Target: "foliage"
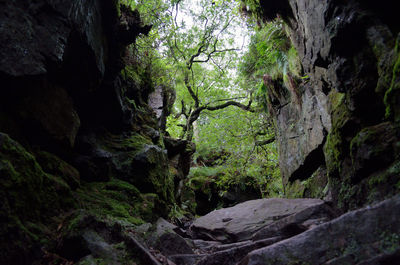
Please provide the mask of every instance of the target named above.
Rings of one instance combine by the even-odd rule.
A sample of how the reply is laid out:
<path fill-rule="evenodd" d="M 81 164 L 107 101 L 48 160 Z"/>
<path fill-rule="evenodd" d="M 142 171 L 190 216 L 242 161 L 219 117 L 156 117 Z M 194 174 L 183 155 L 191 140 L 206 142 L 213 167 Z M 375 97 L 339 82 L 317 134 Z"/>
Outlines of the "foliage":
<path fill-rule="evenodd" d="M 197 152 L 194 157 L 199 165 L 208 165 L 203 162 L 205 158 L 214 157 L 214 167 L 212 167 L 215 172 L 209 169 L 208 175 L 215 176 L 214 181 L 221 190 L 227 190 L 234 185 L 253 186 L 258 189 L 265 196 L 281 196 L 282 186 L 278 164 L 278 156 L 276 146 L 273 142 L 263 145 L 264 140 L 271 140 L 275 137 L 272 126 L 268 121 L 265 114 L 259 113 L 244 112 L 239 109 L 230 107 L 215 113 L 207 113 L 204 117 L 199 120 L 197 127 L 198 132 L 196 139 Z M 199 172 L 207 176 L 205 169 L 203 169 Z M 192 173 L 194 177 L 198 173 L 198 169 Z"/>
<path fill-rule="evenodd" d="M 136 82 L 139 87 L 144 87 L 149 91 L 153 91 L 156 86 L 163 85 L 168 88 L 173 87 L 172 67 L 168 64 L 168 60 L 160 53 L 159 48 L 165 37 L 166 31 L 172 22 L 171 18 L 168 14 L 168 10 L 171 5 L 161 0 L 120 0 L 121 4 L 139 11 L 142 22 L 146 25 L 152 25 L 152 28 L 148 35 L 141 35 L 137 38 L 136 42 L 127 47 L 124 59 L 126 66 L 122 73 L 124 77 L 128 76 Z"/>
<path fill-rule="evenodd" d="M 166 39 L 166 56 L 173 59 L 173 63 L 176 69 L 174 82 L 177 93 L 177 103 L 175 107 L 175 120 L 179 120 L 178 126 L 183 129 L 172 128 L 171 132 L 181 131 L 179 136 L 191 140 L 193 136 L 193 123 L 206 111 L 217 111 L 232 105 L 245 110 L 250 109 L 250 103 L 248 99 L 249 93 L 238 86 L 234 76 L 240 49 L 242 44 L 235 40 L 236 35 L 234 31 L 238 29 L 241 22 L 238 12 L 238 3 L 234 1 L 221 1 L 199 0 L 191 6 L 186 6 L 185 2 L 177 3 L 171 13 L 174 19 L 170 33 Z"/>
<path fill-rule="evenodd" d="M 301 80 L 302 69 L 296 49 L 292 45 L 285 31 L 285 24 L 280 18 L 276 20 L 262 24 L 262 26 L 258 27 L 250 42 L 248 50 L 244 56 L 239 66 L 239 70 L 243 78 L 255 88 L 255 98 L 260 105 L 264 106 L 265 111 L 267 108 L 267 89 L 263 81 L 263 77 L 267 77 L 273 80 L 277 80 L 287 87 L 291 86 L 291 81 Z"/>
<path fill-rule="evenodd" d="M 285 25 L 283 21 L 279 19 L 276 20 L 262 25 L 264 26 L 257 29 L 255 34 L 252 36 L 248 52 L 243 56 L 243 60 L 240 65 L 240 71 L 247 79 L 260 79 L 264 74 L 268 74 L 274 79 L 282 79 L 289 73 L 295 76 L 300 76 L 301 72 L 301 67 L 297 52 L 292 45 L 284 29 Z"/>
<path fill-rule="evenodd" d="M 159 0 L 152 0 L 153 5 L 142 5 L 138 2 L 121 0 L 133 8 L 138 8 L 147 23 L 153 24 L 153 28 L 147 37 L 143 36 L 129 49 L 127 59 L 134 70 L 132 76 L 150 83 L 151 88 L 161 83 L 175 88 L 177 99 L 173 108 L 173 114 L 167 118 L 167 132 L 174 137 L 186 138 L 195 142 L 198 150 L 195 156 L 200 164 L 201 159 L 222 153 L 213 166 L 199 167 L 192 169 L 191 176 L 193 180 L 201 178 L 214 181 L 223 191 L 234 185 L 252 185 L 258 187 L 264 196 L 279 196 L 282 191 L 276 146 L 273 142 L 274 137 L 273 126 L 267 113 L 261 108 L 262 104 L 252 104 L 253 95 L 257 95 L 262 74 L 268 71 L 282 78 L 288 70 L 293 68 L 289 62 L 293 51 L 283 29 L 282 22 L 267 25 L 253 34 L 248 51 L 243 55 L 245 41 L 237 40 L 237 31 L 242 31 L 242 36 L 250 32 L 239 29 L 249 27 L 250 31 L 255 28 L 249 24 L 245 25 L 239 13 L 240 5 L 237 1 L 222 1 L 200 0 L 192 2 L 176 1 L 166 4 Z M 267 140 L 272 140 L 267 144 L 260 144 Z"/>

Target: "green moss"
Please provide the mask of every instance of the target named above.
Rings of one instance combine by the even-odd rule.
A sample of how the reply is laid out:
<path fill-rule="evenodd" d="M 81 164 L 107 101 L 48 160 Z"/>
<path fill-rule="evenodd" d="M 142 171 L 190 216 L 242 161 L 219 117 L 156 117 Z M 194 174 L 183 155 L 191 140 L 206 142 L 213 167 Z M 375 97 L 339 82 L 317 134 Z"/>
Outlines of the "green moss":
<path fill-rule="evenodd" d="M 372 147 L 370 151 L 369 149 L 369 156 L 375 157 L 380 156 L 385 154 L 383 153 L 387 148 L 386 149 L 381 145 L 375 143 L 379 143 L 378 139 L 382 131 L 374 127 L 368 127 L 363 129 L 351 140 L 350 145 L 350 155 L 352 160 L 352 164 L 354 165 L 356 161 L 355 162 L 356 157 L 355 157 L 358 150 L 363 146 L 368 145 Z"/>
<path fill-rule="evenodd" d="M 320 169 L 317 171 L 309 178 L 301 183 L 303 184 L 305 188 L 304 193 L 304 197 L 309 198 L 324 198 L 326 195 L 329 189 L 328 180 L 325 169 Z"/>
<path fill-rule="evenodd" d="M 119 17 L 121 17 L 120 2 L 120 0 L 114 0 L 114 3 L 116 4 L 114 4 L 116 8 L 118 18 Z"/>
<path fill-rule="evenodd" d="M 368 196 L 367 201 L 371 203 L 375 201 L 390 197 L 394 194 L 400 193 L 400 161 L 395 161 L 392 165 L 385 170 L 381 172 L 377 173 L 366 180 L 364 190 L 368 190 Z"/>
<path fill-rule="evenodd" d="M 4 134 L 1 134 L 0 145 L 0 169 L 2 180 L 0 184 L 1 190 L 6 191 L 7 195 L 4 197 L 8 199 L 10 210 L 23 219 L 40 220 L 42 216 L 41 212 L 44 210 L 49 213 L 54 213 L 48 209 L 54 209 L 63 208 L 64 200 L 68 200 L 72 198 L 69 187 L 61 178 L 56 176 L 45 173 L 37 162 L 33 155 L 28 152 L 20 145 Z"/>
<path fill-rule="evenodd" d="M 59 176 L 72 188 L 77 188 L 80 184 L 80 175 L 78 171 L 73 167 L 66 162 L 55 155 L 44 151 L 35 151 L 36 158 L 39 163 L 44 171 L 51 174 Z"/>
<path fill-rule="evenodd" d="M 304 196 L 305 187 L 304 186 L 299 179 L 295 181 L 290 183 L 286 186 L 285 195 L 285 197 L 290 198 L 303 198 Z"/>
<path fill-rule="evenodd" d="M 388 253 L 393 253 L 398 250 L 399 250 L 400 246 L 400 235 L 399 233 L 395 233 L 388 231 L 384 231 L 380 236 L 381 241 L 380 242 L 380 248 L 381 252 Z"/>
<path fill-rule="evenodd" d="M 153 221 L 158 217 L 160 205 L 164 204 L 160 201 L 158 195 L 153 193 L 141 194 L 136 187 L 129 183 L 121 180 L 113 179 L 111 181 L 106 183 L 102 182 L 93 183 L 88 183 L 82 186 L 82 188 L 77 190 L 77 195 L 82 208 L 93 215 L 104 218 L 123 220 L 136 225 L 144 223 L 144 221 Z"/>
<path fill-rule="evenodd" d="M 137 208 L 137 204 L 141 202 L 141 199 L 137 197 L 131 197 L 133 191 L 137 191 L 130 183 L 124 183 L 124 186 L 129 188 L 121 190 L 121 181 L 118 181 L 111 186 L 114 187 L 118 186 L 119 191 L 109 190 L 106 183 L 91 183 L 85 184 L 82 188 L 77 190 L 77 195 L 82 208 L 94 215 L 100 217 L 107 217 L 113 219 L 118 218 L 134 224 L 140 224 L 144 222 L 140 218 L 140 213 Z"/>
<path fill-rule="evenodd" d="M 105 183 L 104 188 L 105 190 L 110 191 L 116 191 L 122 195 L 125 195 L 127 199 L 128 198 L 131 197 L 133 198 L 138 197 L 140 196 L 140 192 L 136 187 L 129 183 L 117 179 L 113 179 L 112 181 Z"/>
<path fill-rule="evenodd" d="M 218 179 L 222 180 L 224 175 L 224 169 L 225 168 L 216 166 L 217 167 L 194 167 L 190 169 L 190 172 L 188 177 L 188 181 L 186 185 L 195 191 L 201 191 L 206 194 L 210 194 L 211 192 L 211 185 L 217 181 L 218 181 Z M 223 185 L 222 182 L 221 185 Z"/>
<path fill-rule="evenodd" d="M 137 133 L 133 133 L 128 137 L 122 137 L 119 135 L 115 135 L 110 133 L 106 133 L 100 140 L 100 143 L 101 147 L 108 151 L 112 152 L 119 151 L 140 151 L 146 144 L 151 145 L 153 144 L 150 138 L 141 134 Z"/>
<path fill-rule="evenodd" d="M 139 187 L 144 191 L 157 193 L 164 202 L 172 205 L 174 202 L 174 186 L 173 175 L 170 174 L 168 168 L 168 158 L 164 150 L 158 146 L 154 145 L 150 137 L 138 133 L 132 132 L 129 137 L 122 137 L 118 135 L 114 135 L 109 133 L 103 135 L 99 142 L 99 146 L 113 155 L 111 159 L 112 164 L 112 168 L 109 174 L 112 177 L 116 177 L 128 182 Z"/>
<path fill-rule="evenodd" d="M 297 180 L 287 184 L 285 192 L 285 196 L 288 198 L 323 198 L 327 192 L 323 190 L 328 186 L 328 181 L 325 170 L 320 169 L 314 173 L 311 177 L 303 181 Z"/>
<path fill-rule="evenodd" d="M 398 101 L 397 97 L 399 97 L 400 83 L 400 49 L 399 45 L 400 41 L 400 34 L 396 41 L 395 52 L 395 61 L 393 66 L 392 75 L 390 86 L 386 92 L 384 96 L 384 103 L 386 107 L 385 117 L 388 119 L 394 118 L 395 121 L 400 121 L 400 110 L 398 106 Z"/>
<path fill-rule="evenodd" d="M 23 255 L 30 251 L 32 244 L 39 244 L 47 242 L 45 229 L 47 224 L 51 222 L 51 218 L 64 210 L 74 206 L 74 202 L 71 191 L 68 185 L 59 177 L 45 173 L 40 166 L 33 155 L 18 143 L 11 139 L 8 135 L 0 133 L 0 195 L 2 199 L 2 203 L 0 215 L 5 222 L 0 224 L 0 236 L 3 238 L 10 238 L 10 243 L 5 240 L 0 243 L 3 255 L 0 260 L 6 260 L 11 257 L 17 255 Z"/>
<path fill-rule="evenodd" d="M 357 196 L 357 191 L 359 187 L 354 185 L 353 185 L 346 180 L 342 181 L 338 180 L 336 181 L 335 179 L 335 186 L 340 188 L 339 189 L 338 196 L 338 200 L 337 205 L 338 203 L 338 208 L 343 209 L 352 209 L 356 207 L 357 203 L 355 199 Z"/>
<path fill-rule="evenodd" d="M 324 151 L 328 173 L 329 176 L 334 176 L 340 173 L 341 162 L 343 157 L 343 148 L 345 143 L 343 142 L 341 130 L 346 124 L 350 119 L 351 115 L 345 104 L 345 94 L 333 91 L 329 95 L 330 110 L 331 114 L 332 126 L 331 130 L 327 136 L 325 145 L 323 149 Z"/>

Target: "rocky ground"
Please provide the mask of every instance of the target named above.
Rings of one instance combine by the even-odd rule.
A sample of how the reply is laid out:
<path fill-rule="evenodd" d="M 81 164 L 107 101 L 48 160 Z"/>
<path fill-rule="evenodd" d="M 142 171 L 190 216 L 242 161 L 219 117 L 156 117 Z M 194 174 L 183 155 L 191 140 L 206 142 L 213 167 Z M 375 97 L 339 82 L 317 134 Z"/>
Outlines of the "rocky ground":
<path fill-rule="evenodd" d="M 86 215 L 80 222 L 82 243 L 80 250 L 85 252 L 77 264 L 97 264 L 96 259 L 101 259 L 109 264 L 126 264 L 127 259 L 136 260 L 141 264 L 158 265 L 217 265 L 318 264 L 400 264 L 400 195 L 382 202 L 338 216 L 326 202 L 316 199 L 263 199 L 248 201 L 229 208 L 217 210 L 197 219 L 187 227 L 178 227 L 161 218 L 153 225 L 148 223 L 137 227 L 130 227 L 115 223 L 112 230 L 110 224 L 98 222 Z M 77 249 L 70 249 L 71 253 L 77 253 Z M 111 234 L 104 231 L 113 231 Z"/>

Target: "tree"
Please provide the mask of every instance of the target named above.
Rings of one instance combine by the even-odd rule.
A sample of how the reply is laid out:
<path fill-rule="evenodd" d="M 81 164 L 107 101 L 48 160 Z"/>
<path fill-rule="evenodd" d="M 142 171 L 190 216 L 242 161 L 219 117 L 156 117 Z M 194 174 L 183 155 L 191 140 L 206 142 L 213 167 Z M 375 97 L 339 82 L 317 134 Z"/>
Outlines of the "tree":
<path fill-rule="evenodd" d="M 252 100 L 249 91 L 240 91 L 238 84 L 234 82 L 232 76 L 237 65 L 238 53 L 241 49 L 235 41 L 232 29 L 237 29 L 240 22 L 238 14 L 238 3 L 234 1 L 221 1 L 201 0 L 198 7 L 190 10 L 186 9 L 182 2 L 176 2 L 170 14 L 174 19 L 170 35 L 166 38 L 167 44 L 167 56 L 173 58 L 177 73 L 176 86 L 180 90 L 180 108 L 174 119 L 183 119 L 179 126 L 183 128 L 180 137 L 184 137 L 189 140 L 193 140 L 193 125 L 204 111 L 217 111 L 232 106 L 248 111 L 254 111 L 251 107 Z M 192 20 L 189 29 L 184 21 L 179 21 L 180 13 L 191 15 Z"/>
<path fill-rule="evenodd" d="M 154 86 L 158 84 L 167 84 L 176 90 L 177 100 L 174 106 L 174 114 L 168 117 L 167 131 L 173 136 L 183 138 L 196 142 L 197 149 L 196 158 L 200 169 L 202 157 L 215 157 L 215 163 L 205 168 L 209 172 L 223 172 L 214 179 L 222 191 L 227 190 L 233 185 L 258 187 L 263 195 L 271 194 L 278 196 L 281 189 L 274 133 L 271 120 L 257 100 L 257 92 L 259 76 L 240 74 L 238 70 L 243 63 L 243 54 L 248 55 L 244 39 L 234 39 L 244 23 L 238 12 L 239 3 L 232 1 L 224 1 L 198 0 L 196 6 L 187 6 L 191 2 L 173 1 L 170 6 L 160 4 L 158 10 L 151 6 L 145 10 L 150 16 L 149 22 L 153 27 L 148 37 L 139 38 L 132 48 L 135 59 L 131 66 L 139 75 L 143 67 L 151 73 L 141 80 L 151 81 Z M 243 35 L 248 35 L 249 31 L 243 31 Z M 154 0 L 157 4 L 161 0 Z"/>

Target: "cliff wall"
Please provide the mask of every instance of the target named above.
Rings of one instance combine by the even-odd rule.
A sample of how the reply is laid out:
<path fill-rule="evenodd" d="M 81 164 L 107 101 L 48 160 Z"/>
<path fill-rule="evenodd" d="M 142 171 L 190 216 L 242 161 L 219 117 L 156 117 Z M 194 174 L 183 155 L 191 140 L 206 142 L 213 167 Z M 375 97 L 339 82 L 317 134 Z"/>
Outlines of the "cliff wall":
<path fill-rule="evenodd" d="M 283 176 L 287 195 L 294 197 L 314 197 L 329 198 L 344 209 L 353 208 L 391 195 L 399 191 L 399 94 L 399 26 L 391 2 L 361 1 L 312 0 L 302 1 L 274 1 L 262 0 L 264 19 L 272 19 L 279 16 L 287 22 L 287 28 L 292 42 L 298 52 L 303 67 L 304 79 L 293 89 L 275 86 L 270 92 L 271 102 L 276 102 L 271 106 L 274 111 L 280 151 L 280 165 Z"/>
<path fill-rule="evenodd" d="M 49 263 L 58 256 L 76 261 L 86 254 L 82 236 L 89 225 L 76 226 L 89 217 L 104 225 L 105 220 L 117 220 L 137 224 L 162 216 L 167 216 L 175 200 L 175 185 L 188 172 L 180 170 L 182 163 L 189 163 L 193 148 L 184 141 L 169 139 L 165 144 L 163 132 L 158 126 L 164 122 L 158 119 L 148 102 L 148 96 L 155 89 L 132 77 L 125 69 L 126 46 L 134 42 L 139 34 L 147 34 L 152 26 L 142 25 L 139 13 L 123 6 L 117 1 L 88 0 L 58 1 L 49 0 L 29 1 L 0 1 L 0 185 L 1 203 L 0 210 L 1 264 L 30 264 L 35 260 L 45 257 Z M 164 105 L 171 105 L 173 97 L 161 90 Z"/>

